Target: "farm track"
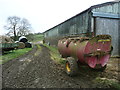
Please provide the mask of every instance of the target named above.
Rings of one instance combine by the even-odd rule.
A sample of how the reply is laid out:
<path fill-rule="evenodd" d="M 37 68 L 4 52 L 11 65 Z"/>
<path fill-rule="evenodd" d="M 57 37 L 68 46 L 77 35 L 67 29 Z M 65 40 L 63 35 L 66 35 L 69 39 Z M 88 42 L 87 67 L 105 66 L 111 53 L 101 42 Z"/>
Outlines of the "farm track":
<path fill-rule="evenodd" d="M 5 88 L 97 88 L 101 87 L 103 88 L 107 88 L 110 86 L 102 85 L 102 86 L 95 83 L 94 82 L 95 78 L 98 77 L 112 79 L 118 80 L 118 62 L 119 58 L 111 59 L 110 58 L 110 63 L 109 61 L 108 66 L 104 72 L 100 72 L 93 70 L 86 66 L 80 66 L 80 69 L 78 75 L 75 77 L 68 77 L 64 71 L 64 65 L 61 65 L 56 63 L 52 60 L 50 58 L 50 54 L 48 48 L 45 47 L 41 45 L 42 49 L 39 49 L 35 46 L 32 51 L 31 51 L 24 55 L 18 58 L 8 62 L 3 65 L 2 66 L 2 87 Z"/>

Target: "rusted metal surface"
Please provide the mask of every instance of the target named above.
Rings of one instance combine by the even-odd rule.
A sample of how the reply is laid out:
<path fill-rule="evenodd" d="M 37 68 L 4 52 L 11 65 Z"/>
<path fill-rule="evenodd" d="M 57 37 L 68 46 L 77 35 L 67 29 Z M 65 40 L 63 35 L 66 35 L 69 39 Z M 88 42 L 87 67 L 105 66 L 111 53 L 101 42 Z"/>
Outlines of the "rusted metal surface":
<path fill-rule="evenodd" d="M 100 67 L 104 67 L 107 63 L 109 59 L 111 51 L 111 36 L 107 35 L 98 35 L 98 36 L 91 38 L 91 39 L 87 37 L 83 37 L 69 38 L 65 39 L 67 38 L 65 38 L 61 40 L 59 40 L 58 45 L 58 49 L 60 53 L 63 57 L 68 57 L 70 56 L 75 58 L 81 62 L 84 63 L 88 64 L 91 68 L 95 68 L 96 65 L 99 64 L 102 66 Z"/>
<path fill-rule="evenodd" d="M 102 5 L 99 7 L 94 7 L 92 10 L 93 14 L 92 21 L 93 19 L 92 23 L 93 27 L 92 25 L 92 29 L 95 33 L 95 35 L 103 34 L 107 34 L 111 35 L 112 39 L 112 45 L 114 49 L 113 48 L 112 56 L 120 56 L 120 44 L 119 46 L 120 41 L 119 39 L 120 35 L 119 32 L 120 34 L 119 28 L 120 30 L 119 26 L 120 28 L 119 24 L 120 26 L 119 21 L 120 23 L 120 8 L 119 10 L 120 6 L 119 7 L 120 3 L 120 2 L 114 3 L 115 2 L 111 3 L 110 3 L 106 5 L 102 6 Z"/>

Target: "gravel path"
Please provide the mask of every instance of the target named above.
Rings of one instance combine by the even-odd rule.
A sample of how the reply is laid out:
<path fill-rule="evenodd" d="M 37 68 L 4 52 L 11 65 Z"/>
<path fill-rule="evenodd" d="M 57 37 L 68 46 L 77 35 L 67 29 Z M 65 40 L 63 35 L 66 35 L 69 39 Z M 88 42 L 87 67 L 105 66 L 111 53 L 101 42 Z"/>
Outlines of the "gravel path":
<path fill-rule="evenodd" d="M 113 72 L 111 72 L 107 73 L 107 71 L 101 72 L 95 71 L 90 69 L 89 67 L 85 66 L 80 66 L 80 71 L 77 77 L 71 77 L 67 76 L 65 72 L 64 73 L 64 69 L 63 65 L 56 64 L 53 60 L 50 59 L 50 55 L 49 50 L 45 47 L 41 45 L 42 49 L 41 50 L 39 49 L 35 46 L 32 51 L 31 51 L 25 55 L 13 60 L 8 62 L 3 65 L 2 66 L 2 76 L 3 80 L 2 84 L 3 88 L 85 88 L 100 87 L 102 86 L 98 86 L 94 83 L 93 82 L 96 77 L 105 77 L 117 79 L 117 74 L 113 74 L 116 76 L 114 77 L 112 77 L 113 73 L 112 75 Z M 112 71 L 117 72 L 116 70 L 116 68 Z M 108 73 L 111 76 L 107 76 Z M 111 69 L 109 71 L 109 65 L 108 68 L 109 72 Z M 103 87 L 108 87 L 106 86 L 105 86 Z"/>

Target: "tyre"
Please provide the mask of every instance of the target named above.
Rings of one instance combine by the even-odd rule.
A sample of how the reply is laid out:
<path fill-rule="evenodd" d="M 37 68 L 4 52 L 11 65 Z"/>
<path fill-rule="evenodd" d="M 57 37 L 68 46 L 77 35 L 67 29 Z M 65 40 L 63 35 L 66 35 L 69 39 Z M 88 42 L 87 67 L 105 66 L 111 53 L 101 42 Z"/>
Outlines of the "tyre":
<path fill-rule="evenodd" d="M 61 55 L 61 58 L 67 58 L 67 56 L 63 55 Z"/>
<path fill-rule="evenodd" d="M 107 65 L 107 63 L 104 67 L 100 67 L 102 66 L 92 69 L 98 71 L 102 71 L 102 72 L 106 69 Z"/>
<path fill-rule="evenodd" d="M 25 44 L 26 49 L 27 48 L 31 48 L 32 47 L 31 43 L 27 42 Z"/>
<path fill-rule="evenodd" d="M 70 76 L 74 76 L 77 75 L 78 71 L 78 66 L 77 62 L 74 58 L 70 57 L 68 57 L 65 65 L 65 69 L 66 73 Z"/>
<path fill-rule="evenodd" d="M 106 69 L 107 65 L 107 63 L 105 66 L 98 69 L 100 71 L 104 71 Z"/>

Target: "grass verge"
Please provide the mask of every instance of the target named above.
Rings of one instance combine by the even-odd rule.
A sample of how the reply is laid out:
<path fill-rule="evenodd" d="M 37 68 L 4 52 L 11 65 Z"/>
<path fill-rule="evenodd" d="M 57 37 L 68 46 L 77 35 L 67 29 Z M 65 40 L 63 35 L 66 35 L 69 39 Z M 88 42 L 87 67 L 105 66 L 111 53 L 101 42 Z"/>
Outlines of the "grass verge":
<path fill-rule="evenodd" d="M 31 48 L 26 48 L 22 49 L 19 49 L 7 52 L 8 53 L 1 56 L 0 57 L 0 64 L 3 64 L 8 61 L 16 58 L 22 55 L 23 55 L 29 51 L 33 49 Z"/>
<path fill-rule="evenodd" d="M 41 53 L 42 47 L 41 46 L 37 44 L 38 45 L 36 45 L 38 49 L 37 50 L 34 54 L 36 56 L 40 55 L 39 54 L 40 51 Z"/>
<path fill-rule="evenodd" d="M 114 88 L 116 90 L 120 90 L 120 85 L 117 80 L 113 79 L 110 79 L 97 77 L 94 81 L 98 86 L 102 87 L 105 86 L 103 87 L 107 86 L 109 88 Z"/>
<path fill-rule="evenodd" d="M 49 46 L 45 44 L 42 44 L 50 50 L 51 59 L 60 64 L 64 64 L 65 63 L 65 59 L 63 57 L 62 59 L 58 51 L 57 47 Z"/>

